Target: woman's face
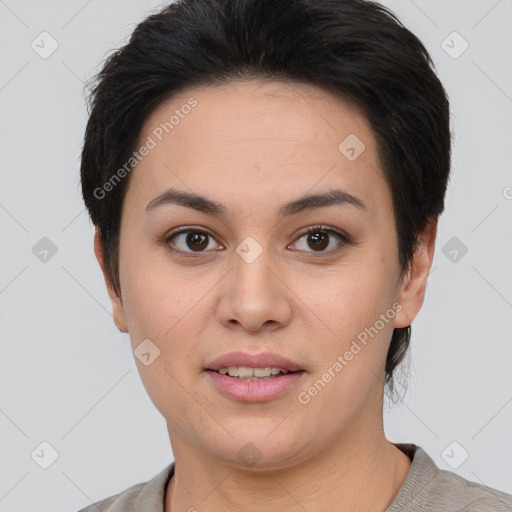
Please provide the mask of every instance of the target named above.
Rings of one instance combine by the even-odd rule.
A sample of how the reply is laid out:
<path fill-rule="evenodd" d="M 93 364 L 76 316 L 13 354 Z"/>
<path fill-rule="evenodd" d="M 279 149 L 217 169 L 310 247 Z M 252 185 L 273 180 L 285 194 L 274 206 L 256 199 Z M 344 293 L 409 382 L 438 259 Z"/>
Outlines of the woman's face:
<path fill-rule="evenodd" d="M 120 239 L 120 301 L 113 297 L 115 323 L 129 332 L 142 380 L 152 401 L 166 419 L 174 450 L 191 449 L 236 467 L 258 462 L 258 468 L 287 467 L 315 456 L 334 443 L 361 440 L 380 425 L 385 360 L 393 328 L 408 326 L 421 306 L 423 292 L 410 292 L 410 273 L 401 280 L 391 194 L 378 161 L 376 143 L 369 124 L 355 107 L 311 85 L 247 81 L 187 90 L 162 104 L 147 120 L 140 135 L 139 143 L 149 149 L 132 172 L 123 205 Z M 212 371 L 226 366 L 271 367 L 300 371 L 249 382 Z M 274 354 L 290 361 L 272 360 Z M 186 195 L 203 198 L 185 201 Z M 271 359 L 250 359 L 263 354 Z M 231 360 L 222 358 L 237 351 Z"/>

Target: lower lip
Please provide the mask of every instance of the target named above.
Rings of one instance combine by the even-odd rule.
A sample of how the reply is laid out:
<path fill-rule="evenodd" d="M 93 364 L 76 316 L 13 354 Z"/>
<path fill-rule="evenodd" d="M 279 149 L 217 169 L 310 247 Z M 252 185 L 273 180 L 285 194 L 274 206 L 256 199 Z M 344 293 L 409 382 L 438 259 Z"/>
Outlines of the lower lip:
<path fill-rule="evenodd" d="M 300 371 L 281 375 L 277 377 L 270 379 L 255 381 L 250 381 L 240 380 L 223 375 L 209 369 L 207 373 L 210 377 L 217 388 L 224 394 L 233 399 L 241 401 L 256 402 L 270 400 L 275 398 L 298 384 L 304 377 L 306 371 Z"/>

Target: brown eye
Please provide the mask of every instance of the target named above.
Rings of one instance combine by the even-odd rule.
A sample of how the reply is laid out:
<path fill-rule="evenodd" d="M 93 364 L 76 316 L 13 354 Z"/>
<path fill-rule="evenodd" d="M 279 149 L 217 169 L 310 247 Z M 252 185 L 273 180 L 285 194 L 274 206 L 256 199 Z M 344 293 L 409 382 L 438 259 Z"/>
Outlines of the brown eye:
<path fill-rule="evenodd" d="M 335 252 L 351 242 L 348 236 L 331 228 L 325 228 L 321 226 L 317 226 L 308 230 L 299 237 L 295 243 L 295 249 L 304 252 L 328 253 Z"/>
<path fill-rule="evenodd" d="M 199 251 L 205 249 L 208 245 L 208 235 L 200 232 L 191 232 L 186 235 L 186 243 L 189 248 L 195 251 Z"/>
<path fill-rule="evenodd" d="M 208 249 L 213 249 L 220 246 L 215 241 L 211 235 L 202 231 L 187 229 L 189 230 L 183 230 L 175 233 L 166 238 L 165 242 L 171 246 L 171 248 L 177 252 L 191 253 L 195 252 L 197 253 L 204 252 Z"/>
<path fill-rule="evenodd" d="M 314 232 L 316 233 L 311 233 L 307 235 L 307 242 L 310 247 L 315 251 L 320 250 L 324 250 L 328 246 L 329 242 L 329 235 L 324 232 Z"/>

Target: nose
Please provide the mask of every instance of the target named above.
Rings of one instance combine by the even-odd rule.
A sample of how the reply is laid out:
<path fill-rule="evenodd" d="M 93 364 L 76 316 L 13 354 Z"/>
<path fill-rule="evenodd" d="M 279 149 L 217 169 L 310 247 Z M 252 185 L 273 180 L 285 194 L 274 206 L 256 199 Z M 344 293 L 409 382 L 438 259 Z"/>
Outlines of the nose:
<path fill-rule="evenodd" d="M 255 332 L 265 329 L 271 332 L 289 324 L 293 314 L 292 302 L 293 294 L 286 284 L 279 271 L 279 262 L 265 249 L 253 260 L 254 254 L 248 256 L 241 251 L 233 254 L 233 268 L 223 281 L 218 312 L 220 322 L 226 327 L 232 329 L 236 327 L 240 329 Z M 255 250 L 252 246 L 249 250 Z"/>

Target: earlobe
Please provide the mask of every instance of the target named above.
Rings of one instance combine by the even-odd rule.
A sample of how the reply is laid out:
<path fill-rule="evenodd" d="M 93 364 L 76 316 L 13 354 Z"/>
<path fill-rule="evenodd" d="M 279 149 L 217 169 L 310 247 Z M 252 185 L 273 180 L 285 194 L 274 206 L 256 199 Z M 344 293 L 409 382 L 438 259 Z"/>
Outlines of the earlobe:
<path fill-rule="evenodd" d="M 434 254 L 437 229 L 437 219 L 431 219 L 423 231 L 418 238 L 418 244 L 414 252 L 413 260 L 403 278 L 399 295 L 397 301 L 401 304 L 402 308 L 396 315 L 394 323 L 394 328 L 401 328 L 409 326 L 417 315 L 423 304 L 427 280 L 432 263 Z"/>
<path fill-rule="evenodd" d="M 94 238 L 94 251 L 103 275 L 112 306 L 113 318 L 115 324 L 118 329 L 123 332 L 128 332 L 126 318 L 122 301 L 116 292 L 112 283 L 111 279 L 106 270 L 105 258 L 104 253 L 104 249 L 99 232 L 98 228 L 96 228 Z"/>

